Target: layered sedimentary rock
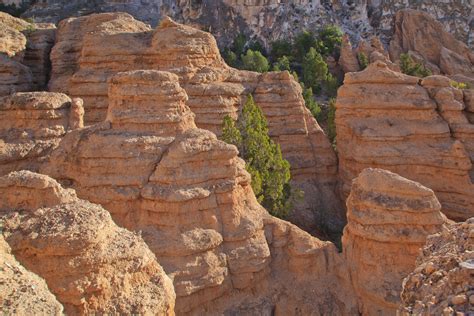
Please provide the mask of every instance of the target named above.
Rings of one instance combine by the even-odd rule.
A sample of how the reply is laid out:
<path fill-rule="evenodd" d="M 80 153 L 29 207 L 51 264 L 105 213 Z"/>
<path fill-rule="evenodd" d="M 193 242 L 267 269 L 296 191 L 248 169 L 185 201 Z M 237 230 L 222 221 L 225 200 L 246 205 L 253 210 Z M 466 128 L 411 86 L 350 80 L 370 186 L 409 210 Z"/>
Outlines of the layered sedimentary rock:
<path fill-rule="evenodd" d="M 109 99 L 107 95 L 107 79 L 117 72 L 138 69 L 152 69 L 169 71 L 178 75 L 181 85 L 186 91 L 190 99 L 187 103 L 196 115 L 195 121 L 197 126 L 220 135 L 224 116 L 229 115 L 236 119 L 240 108 L 249 93 L 253 93 L 257 103 L 262 109 L 268 121 L 271 137 L 281 145 L 284 157 L 291 162 L 294 184 L 307 192 L 306 199 L 294 214 L 293 221 L 309 230 L 315 229 L 315 212 L 327 211 L 337 214 L 328 225 L 340 228 L 344 216 L 334 191 L 336 180 L 336 156 L 324 133 L 304 105 L 300 87 L 289 73 L 271 73 L 261 74 L 229 68 L 221 58 L 215 39 L 208 33 L 175 23 L 169 19 L 164 20 L 156 30 L 152 30 L 125 14 L 101 14 L 63 21 L 59 26 L 58 39 L 52 54 L 53 71 L 50 88 L 84 98 L 85 118 L 88 124 L 105 120 Z M 74 31 L 83 29 L 84 33 Z"/>
<path fill-rule="evenodd" d="M 351 192 L 347 201 L 348 217 L 348 225 L 344 228 L 343 243 L 343 249 L 344 255 L 350 267 L 350 278 L 359 301 L 360 311 L 365 315 L 395 315 L 400 302 L 399 294 L 401 290 L 403 278 L 414 269 L 417 255 L 419 250 L 424 244 L 428 235 L 435 233 L 441 230 L 446 218 L 440 211 L 441 207 L 433 191 L 415 182 L 408 180 L 388 171 L 368 168 L 364 170 L 353 182 Z"/>
<path fill-rule="evenodd" d="M 470 314 L 474 312 L 474 291 L 472 287 L 472 282 L 474 275 L 474 217 L 463 223 L 452 224 L 438 233 L 428 237 L 427 242 L 417 260 L 417 268 L 406 277 L 403 283 L 401 315 L 435 315 Z"/>
<path fill-rule="evenodd" d="M 0 194 L 8 199 L 1 201 L 0 210 L 4 213 L 5 233 L 6 239 L 17 259 L 26 267 L 45 279 L 49 287 L 63 305 L 67 314 L 115 313 L 124 314 L 145 314 L 150 313 L 163 315 L 174 314 L 174 292 L 171 281 L 157 262 L 155 257 L 140 237 L 122 228 L 117 227 L 107 211 L 100 206 L 77 198 L 74 190 L 64 189 L 54 180 L 46 176 L 25 171 L 11 173 L 0 178 Z M 56 306 L 56 312 L 61 311 Z"/>
<path fill-rule="evenodd" d="M 32 24 L 20 19 L 15 18 L 5 13 L 0 12 L 0 96 L 22 91 L 31 91 L 37 89 L 44 89 L 49 78 L 50 65 L 49 60 L 49 54 L 54 42 L 55 25 L 49 24 Z"/>
<path fill-rule="evenodd" d="M 339 173 L 344 197 L 348 194 L 351 182 L 366 167 L 377 167 L 389 170 L 416 181 L 434 190 L 443 206 L 443 212 L 452 219 L 465 220 L 473 215 L 474 203 L 474 188 L 472 174 L 472 149 L 473 125 L 468 122 L 465 115 L 462 91 L 449 86 L 449 78 L 435 76 L 426 78 L 420 84 L 420 79 L 392 71 L 384 63 L 375 62 L 362 72 L 346 74 L 344 85 L 339 89 L 336 105 L 336 121 L 339 158 Z"/>
<path fill-rule="evenodd" d="M 461 74 L 474 80 L 474 54 L 466 44 L 458 40 L 451 34 L 445 30 L 445 25 L 436 20 L 429 14 L 423 12 L 411 10 L 400 10 L 395 17 L 395 30 L 394 35 L 390 44 L 390 52 L 392 60 L 398 60 L 401 53 L 406 53 L 417 54 L 423 58 L 423 63 L 429 68 L 433 68 L 433 65 L 437 66 L 441 72 L 447 75 L 452 75 Z"/>
<path fill-rule="evenodd" d="M 246 311 L 265 313 L 275 309 L 293 313 L 297 310 L 319 310 L 340 313 L 346 313 L 354 308 L 354 302 L 345 287 L 335 292 L 339 278 L 337 270 L 344 271 L 344 264 L 332 243 L 319 241 L 288 223 L 272 218 L 257 202 L 250 185 L 250 177 L 237 153 L 236 147 L 219 141 L 212 132 L 195 128 L 192 111 L 186 106 L 187 94 L 178 82 L 178 76 L 169 72 L 136 70 L 115 75 L 109 81 L 109 105 L 107 121 L 69 133 L 54 152 L 48 165 L 42 171 L 73 186 L 81 197 L 102 205 L 110 211 L 115 221 L 132 230 L 141 231 L 144 239 L 175 283 L 177 313 L 240 313 Z M 312 271 L 311 276 L 301 277 L 303 270 Z M 319 293 L 321 299 L 315 299 L 312 293 Z M 349 298 L 342 302 L 340 294 Z"/>
<path fill-rule="evenodd" d="M 41 92 L 23 92 L 0 98 L 0 176 L 12 171 L 24 169 L 37 170 L 49 153 L 58 145 L 60 140 L 68 131 L 83 126 L 83 112 L 81 100 L 77 99 L 73 101 L 67 96 L 61 93 Z"/>
<path fill-rule="evenodd" d="M 12 256 L 10 247 L 5 241 L 2 235 L 0 235 L 0 264 L 2 268 L 0 272 L 0 289 L 1 295 L 2 313 L 24 315 L 31 314 L 40 315 L 62 315 L 63 309 L 62 305 L 58 302 L 53 294 L 49 290 L 44 280 L 26 269 Z"/>
<path fill-rule="evenodd" d="M 474 40 L 472 29 L 472 3 L 464 0 L 442 1 L 433 0 L 417 1 L 394 0 L 368 1 L 349 1 L 345 0 L 331 1 L 290 0 L 286 1 L 273 0 L 261 1 L 227 0 L 180 1 L 172 0 L 156 0 L 146 1 L 132 0 L 126 1 L 102 0 L 91 3 L 82 1 L 49 0 L 34 3 L 25 14 L 43 22 L 58 22 L 62 19 L 74 16 L 102 12 L 128 12 L 138 19 L 154 25 L 158 23 L 162 16 L 168 15 L 181 22 L 191 25 L 200 25 L 209 29 L 216 35 L 221 43 L 228 44 L 235 38 L 235 30 L 255 36 L 265 43 L 278 39 L 287 39 L 304 30 L 315 30 L 326 24 L 339 24 L 355 41 L 362 37 L 368 38 L 375 33 L 381 34 L 386 42 L 393 33 L 393 17 L 399 10 L 409 8 L 428 12 L 445 25 L 450 32 L 463 42 L 473 44 Z"/>

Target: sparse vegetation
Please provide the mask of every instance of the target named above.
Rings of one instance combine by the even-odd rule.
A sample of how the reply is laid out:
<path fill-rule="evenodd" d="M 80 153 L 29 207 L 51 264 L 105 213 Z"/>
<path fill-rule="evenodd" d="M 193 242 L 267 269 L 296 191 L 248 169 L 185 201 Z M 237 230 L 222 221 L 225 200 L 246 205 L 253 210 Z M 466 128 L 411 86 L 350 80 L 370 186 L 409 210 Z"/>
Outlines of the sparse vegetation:
<path fill-rule="evenodd" d="M 327 133 L 330 140 L 333 145 L 335 145 L 336 137 L 335 112 L 336 114 L 336 100 L 337 99 L 333 98 L 329 101 L 329 105 L 327 117 L 327 122 L 328 128 Z"/>
<path fill-rule="evenodd" d="M 241 56 L 242 64 L 242 68 L 246 70 L 254 71 L 262 73 L 268 71 L 270 67 L 269 68 L 269 63 L 265 56 L 263 56 L 261 52 L 248 49 L 246 54 Z"/>
<path fill-rule="evenodd" d="M 360 66 L 362 70 L 368 67 L 369 62 L 368 58 L 366 54 L 362 52 L 360 52 L 357 54 L 359 65 Z"/>
<path fill-rule="evenodd" d="M 408 54 L 401 54 L 400 57 L 400 68 L 402 72 L 408 75 L 414 76 L 422 78 L 428 76 L 432 74 L 430 70 L 428 69 L 423 65 L 419 63 L 414 62 L 410 55 Z"/>
<path fill-rule="evenodd" d="M 451 86 L 458 89 L 471 89 L 472 87 L 467 83 L 462 82 L 458 82 L 453 80 L 452 82 L 451 80 Z"/>
<path fill-rule="evenodd" d="M 243 109 L 237 124 L 228 116 L 224 118 L 222 138 L 225 141 L 238 147 L 241 156 L 246 162 L 246 168 L 252 177 L 252 188 L 259 202 L 273 215 L 280 218 L 285 218 L 292 207 L 294 200 L 302 194 L 291 189 L 290 182 L 290 163 L 282 157 L 280 146 L 272 141 L 268 134 L 268 128 L 266 120 L 261 110 L 255 103 L 252 96 L 249 95 Z"/>

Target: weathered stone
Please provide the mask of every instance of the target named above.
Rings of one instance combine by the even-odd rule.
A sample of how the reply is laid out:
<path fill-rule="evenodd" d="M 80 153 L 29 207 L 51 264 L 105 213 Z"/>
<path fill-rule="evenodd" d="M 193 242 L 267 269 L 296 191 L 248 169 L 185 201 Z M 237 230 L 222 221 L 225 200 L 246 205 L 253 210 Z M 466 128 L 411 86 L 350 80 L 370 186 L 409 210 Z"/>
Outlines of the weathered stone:
<path fill-rule="evenodd" d="M 400 302 L 399 294 L 401 290 L 403 278 L 414 269 L 418 250 L 425 242 L 428 235 L 440 231 L 446 220 L 445 216 L 440 212 L 441 206 L 432 190 L 385 170 L 368 168 L 364 170 L 353 182 L 350 196 L 347 201 L 348 217 L 348 224 L 345 228 L 343 239 L 343 251 L 349 266 L 352 284 L 359 299 L 360 309 L 363 315 L 395 315 Z"/>
<path fill-rule="evenodd" d="M 67 314 L 114 313 L 131 314 L 129 313 L 170 315 L 174 314 L 174 303 L 175 295 L 171 281 L 165 274 L 152 253 L 140 237 L 122 228 L 117 227 L 107 211 L 100 206 L 78 199 L 73 190 L 65 190 L 54 180 L 46 176 L 21 170 L 0 178 L 0 195 L 9 197 L 0 206 L 4 212 L 5 232 L 6 239 L 17 259 L 26 267 L 45 279 L 49 287 L 63 305 Z M 56 307 L 55 314 L 59 313 L 60 309 Z"/>
<path fill-rule="evenodd" d="M 473 254 L 474 246 L 474 217 L 465 222 L 450 225 L 438 233 L 428 237 L 426 245 L 422 249 L 417 260 L 417 268 L 405 278 L 401 295 L 402 303 L 400 310 L 401 315 L 426 314 L 442 314 L 447 308 L 451 308 L 451 314 L 469 314 L 472 310 L 473 303 L 472 290 L 472 282 L 474 267 L 474 258 Z M 426 269 L 427 265 L 433 265 L 434 272 L 427 273 Z"/>
<path fill-rule="evenodd" d="M 452 219 L 463 220 L 472 216 L 474 207 L 474 185 L 472 181 L 473 137 L 473 125 L 469 123 L 464 114 L 463 94 L 460 90 L 450 87 L 448 79 L 440 76 L 429 77 L 420 82 L 419 78 L 409 76 L 390 70 L 384 63 L 376 62 L 363 71 L 355 73 L 347 73 L 343 86 L 339 89 L 336 104 L 337 143 L 339 156 L 339 171 L 343 195 L 347 197 L 351 182 L 366 167 L 376 167 L 392 171 L 422 184 L 434 190 L 443 206 L 443 212 Z"/>

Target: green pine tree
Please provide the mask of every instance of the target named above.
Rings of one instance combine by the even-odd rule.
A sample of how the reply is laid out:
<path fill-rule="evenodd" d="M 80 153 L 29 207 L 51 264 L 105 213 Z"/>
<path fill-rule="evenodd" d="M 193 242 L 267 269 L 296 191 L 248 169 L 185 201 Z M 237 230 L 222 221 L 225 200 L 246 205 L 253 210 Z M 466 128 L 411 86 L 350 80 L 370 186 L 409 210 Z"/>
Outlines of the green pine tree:
<path fill-rule="evenodd" d="M 237 126 L 228 115 L 224 120 L 222 139 L 227 142 L 236 145 L 239 149 L 240 155 L 246 162 L 246 168 L 252 177 L 252 188 L 258 200 L 272 215 L 283 218 L 287 215 L 292 206 L 292 192 L 290 184 L 290 163 L 282 157 L 280 146 L 274 143 L 269 136 L 267 122 L 261 110 L 255 103 L 252 96 L 249 95 L 243 108 Z"/>
<path fill-rule="evenodd" d="M 317 92 L 321 90 L 321 86 L 322 82 L 326 80 L 328 73 L 328 67 L 326 63 L 320 54 L 313 48 L 311 48 L 304 58 L 302 66 L 303 72 L 303 81 L 306 86 L 310 87 Z"/>
<path fill-rule="evenodd" d="M 248 49 L 246 54 L 241 56 L 243 68 L 244 69 L 252 71 L 261 72 L 259 73 L 267 72 L 270 68 L 268 60 L 258 51 L 254 51 L 250 49 Z"/>

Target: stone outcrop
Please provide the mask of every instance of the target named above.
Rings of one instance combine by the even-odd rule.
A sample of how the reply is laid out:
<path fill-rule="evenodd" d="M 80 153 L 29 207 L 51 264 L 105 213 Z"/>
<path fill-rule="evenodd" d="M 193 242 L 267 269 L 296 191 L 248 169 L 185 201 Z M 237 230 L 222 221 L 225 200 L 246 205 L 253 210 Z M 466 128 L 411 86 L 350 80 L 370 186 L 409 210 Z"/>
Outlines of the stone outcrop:
<path fill-rule="evenodd" d="M 347 73 L 343 86 L 339 89 L 336 104 L 337 141 L 339 157 L 339 171 L 343 195 L 348 196 L 351 182 L 366 167 L 377 167 L 391 171 L 418 182 L 434 190 L 443 206 L 443 212 L 452 219 L 465 220 L 473 215 L 474 203 L 474 192 L 472 158 L 473 125 L 467 120 L 463 95 L 463 91 L 450 87 L 449 78 L 436 76 L 428 77 L 423 80 L 392 71 L 384 63 L 376 62 L 363 71 L 356 73 Z M 471 92 L 465 92 L 469 99 Z"/>
<path fill-rule="evenodd" d="M 50 65 L 49 56 L 50 50 L 54 43 L 55 27 L 53 24 L 33 24 L 20 19 L 15 18 L 5 13 L 0 12 L 0 96 L 8 95 L 15 92 L 30 91 L 37 89 L 44 89 L 49 78 Z"/>
<path fill-rule="evenodd" d="M 169 19 L 164 20 L 156 30 L 152 30 L 125 14 L 100 14 L 62 21 L 59 26 L 57 42 L 52 53 L 53 70 L 49 88 L 82 98 L 84 102 L 86 125 L 105 119 L 109 102 L 107 80 L 117 72 L 138 69 L 152 69 L 177 73 L 181 85 L 189 97 L 188 105 L 196 115 L 195 121 L 197 126 L 211 131 L 219 135 L 221 131 L 223 118 L 227 115 L 237 118 L 241 107 L 249 93 L 253 93 L 256 102 L 262 109 L 269 123 L 270 135 L 282 148 L 283 156 L 291 163 L 294 185 L 307 192 L 305 201 L 299 205 L 298 211 L 293 214 L 292 221 L 312 232 L 316 225 L 315 213 L 326 211 L 337 215 L 326 217 L 332 220 L 328 225 L 336 229 L 341 228 L 344 215 L 340 203 L 334 193 L 336 181 L 336 156 L 324 133 L 304 105 L 300 87 L 289 73 L 271 73 L 261 74 L 233 69 L 226 65 L 220 55 L 215 39 L 208 33 L 176 23 Z"/>
<path fill-rule="evenodd" d="M 62 305 L 58 302 L 53 294 L 49 290 L 44 280 L 26 269 L 18 263 L 11 253 L 11 249 L 0 234 L 0 266 L 2 267 L 0 273 L 0 287 L 1 297 L 2 313 L 8 314 L 25 315 L 29 314 L 42 315 L 62 315 L 63 309 Z"/>
<path fill-rule="evenodd" d="M 198 25 L 208 28 L 217 36 L 220 43 L 229 44 L 236 37 L 236 31 L 255 36 L 266 44 L 276 39 L 287 39 L 304 30 L 315 30 L 326 24 L 337 24 L 357 42 L 361 38 L 369 38 L 374 34 L 381 34 L 387 43 L 393 33 L 393 18 L 398 11 L 409 8 L 428 12 L 445 25 L 448 30 L 460 40 L 471 45 L 474 43 L 472 20 L 472 3 L 464 0 L 441 1 L 435 0 L 413 1 L 400 0 L 358 1 L 335 1 L 289 0 L 285 1 L 275 0 L 256 1 L 236 0 L 207 0 L 197 1 L 153 0 L 149 1 L 131 0 L 125 2 L 112 0 L 98 0 L 93 3 L 75 0 L 47 0 L 40 2 L 34 2 L 25 15 L 44 22 L 58 22 L 67 17 L 102 12 L 127 12 L 141 20 L 156 26 L 163 16 L 167 15 L 178 21 L 191 25 Z"/>
<path fill-rule="evenodd" d="M 239 313 L 252 310 L 262 314 L 277 309 L 286 312 L 318 310 L 346 314 L 355 307 L 354 302 L 346 288 L 337 287 L 345 266 L 333 244 L 319 241 L 289 223 L 272 218 L 257 202 L 250 185 L 250 178 L 235 147 L 219 141 L 212 132 L 195 128 L 192 111 L 186 106 L 187 94 L 178 82 L 178 76 L 172 73 L 150 70 L 137 70 L 114 75 L 109 81 L 109 107 L 107 121 L 71 132 L 63 138 L 60 146 L 53 152 L 49 164 L 41 171 L 73 186 L 80 197 L 102 205 L 110 211 L 115 221 L 131 230 L 139 231 L 166 271 L 173 278 L 176 295 L 176 313 Z M 302 276 L 302 270 L 311 271 L 310 276 Z M 317 300 L 313 293 L 321 293 Z M 346 294 L 347 300 L 340 299 Z"/>
<path fill-rule="evenodd" d="M 401 290 L 403 278 L 414 269 L 417 255 L 419 250 L 424 244 L 428 235 L 435 233 L 441 230 L 446 219 L 440 211 L 441 207 L 433 191 L 415 182 L 408 180 L 388 171 L 368 168 L 364 170 L 353 182 L 351 192 L 347 201 L 348 217 L 348 225 L 344 228 L 343 243 L 343 249 L 344 255 L 349 265 L 350 280 L 359 299 L 360 309 L 363 315 L 395 315 L 400 302 L 399 294 Z"/>
<path fill-rule="evenodd" d="M 390 44 L 390 51 L 392 60 L 398 60 L 401 53 L 406 53 L 417 54 L 423 58 L 423 63 L 430 69 L 434 65 L 438 67 L 443 74 L 450 75 L 461 74 L 468 77 L 474 78 L 474 54 L 466 44 L 458 40 L 451 34 L 445 30 L 445 25 L 436 20 L 429 14 L 423 12 L 411 10 L 400 10 L 395 17 L 395 30 L 393 38 Z"/>
<path fill-rule="evenodd" d="M 450 315 L 469 314 L 474 312 L 474 291 L 472 287 L 472 283 L 474 272 L 474 219 L 470 218 L 466 222 L 453 224 L 445 228 L 440 232 L 429 237 L 418 258 L 416 269 L 405 278 L 403 285 L 401 315 Z"/>
<path fill-rule="evenodd" d="M 77 99 L 73 101 L 67 96 L 61 93 L 41 92 L 23 92 L 0 98 L 0 176 L 12 171 L 24 169 L 37 170 L 52 150 L 58 145 L 60 140 L 68 131 L 82 126 L 83 115 L 81 101 Z"/>
<path fill-rule="evenodd" d="M 351 72 L 355 72 L 360 70 L 360 67 L 357 55 L 351 44 L 349 37 L 346 33 L 343 37 L 342 41 L 340 57 L 338 62 L 344 72 L 344 73 Z"/>
<path fill-rule="evenodd" d="M 175 296 L 171 281 L 165 274 L 153 254 L 140 237 L 122 228 L 117 227 L 107 211 L 100 206 L 77 198 L 74 191 L 64 189 L 54 180 L 46 176 L 25 171 L 11 173 L 0 178 L 0 194 L 8 200 L 2 200 L 0 207 L 4 214 L 5 237 L 17 259 L 26 267 L 45 279 L 49 287 L 63 305 L 67 314 L 115 313 L 124 314 L 152 314 L 168 315 L 173 314 Z M 56 313 L 61 311 L 56 307 Z"/>

